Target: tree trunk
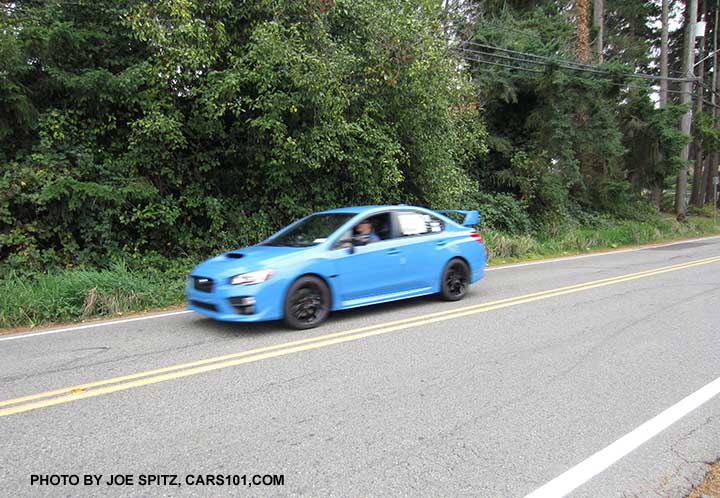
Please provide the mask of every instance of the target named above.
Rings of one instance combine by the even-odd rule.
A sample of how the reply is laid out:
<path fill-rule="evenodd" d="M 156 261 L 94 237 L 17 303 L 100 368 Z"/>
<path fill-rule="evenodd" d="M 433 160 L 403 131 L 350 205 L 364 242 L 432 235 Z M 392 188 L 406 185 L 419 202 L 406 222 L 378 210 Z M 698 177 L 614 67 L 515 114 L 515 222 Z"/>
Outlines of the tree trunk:
<path fill-rule="evenodd" d="M 595 51 L 598 63 L 603 63 L 603 59 L 604 15 L 604 0 L 594 0 L 593 15 L 593 26 L 596 34 L 595 43 Z"/>
<path fill-rule="evenodd" d="M 690 203 L 694 206 L 698 208 L 702 207 L 704 194 L 704 184 L 702 183 L 704 158 L 702 137 L 695 138 L 694 146 L 695 156 L 695 162 L 693 170 L 693 177 Z M 696 116 L 703 112 L 703 106 L 704 88 L 702 84 L 704 79 L 705 67 L 705 60 L 704 62 L 706 43 L 706 39 L 704 35 L 699 44 L 699 64 L 698 75 L 699 83 L 697 87 L 698 95 L 696 105 Z M 707 0 L 703 0 L 702 5 L 703 19 L 707 19 Z"/>
<path fill-rule="evenodd" d="M 697 18 L 697 0 L 688 0 L 688 4 L 686 14 L 685 44 L 683 58 L 683 78 L 685 78 L 681 85 L 681 92 L 680 103 L 688 106 L 687 112 L 683 115 L 681 123 L 681 132 L 689 136 L 691 131 L 692 109 L 691 105 L 692 97 L 691 93 L 692 89 L 694 58 L 695 30 Z M 675 205 L 677 217 L 680 221 L 686 217 L 687 167 L 687 162 L 689 158 L 689 143 L 682 148 L 681 159 L 684 163 L 677 176 Z"/>
<path fill-rule="evenodd" d="M 576 5 L 576 34 L 577 38 L 576 43 L 576 55 L 579 60 L 584 61 L 588 61 L 590 54 L 590 47 L 588 23 L 588 0 L 577 0 Z"/>

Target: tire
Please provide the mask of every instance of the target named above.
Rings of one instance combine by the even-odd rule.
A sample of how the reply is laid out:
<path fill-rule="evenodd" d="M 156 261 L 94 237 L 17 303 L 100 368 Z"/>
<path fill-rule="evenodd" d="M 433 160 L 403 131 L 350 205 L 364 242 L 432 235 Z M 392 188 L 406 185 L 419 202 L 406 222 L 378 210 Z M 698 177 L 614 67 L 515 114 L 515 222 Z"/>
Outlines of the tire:
<path fill-rule="evenodd" d="M 440 294 L 443 299 L 447 301 L 457 301 L 463 299 L 467 292 L 469 285 L 469 281 L 470 271 L 468 265 L 461 259 L 456 258 L 449 261 L 446 265 L 443 271 L 440 284 Z"/>
<path fill-rule="evenodd" d="M 297 279 L 289 288 L 285 298 L 284 307 L 284 323 L 292 328 L 302 330 L 317 327 L 327 319 L 330 311 L 330 292 L 325 282 L 314 276 L 304 276 Z"/>

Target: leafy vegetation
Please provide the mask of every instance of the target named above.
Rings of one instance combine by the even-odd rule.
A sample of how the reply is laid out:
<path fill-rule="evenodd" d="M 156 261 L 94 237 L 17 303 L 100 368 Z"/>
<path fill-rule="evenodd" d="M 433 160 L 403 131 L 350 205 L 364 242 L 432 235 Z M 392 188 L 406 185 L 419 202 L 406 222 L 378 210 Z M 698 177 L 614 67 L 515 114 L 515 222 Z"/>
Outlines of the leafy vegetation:
<path fill-rule="evenodd" d="M 260 3 L 240 6 L 228 1 L 127 3 L 103 0 L 92 4 L 15 2 L 4 10 L 2 51 L 16 56 L 0 61 L 2 93 L 10 104 L 0 122 L 2 175 L 0 181 L 0 254 L 13 268 L 87 263 L 102 266 L 111 257 L 152 253 L 173 257 L 210 252 L 257 241 L 293 219 L 316 210 L 340 205 L 405 201 L 436 206 L 454 206 L 477 188 L 464 171 L 485 150 L 484 128 L 469 79 L 457 70 L 457 58 L 449 57 L 433 1 L 297 2 Z"/>

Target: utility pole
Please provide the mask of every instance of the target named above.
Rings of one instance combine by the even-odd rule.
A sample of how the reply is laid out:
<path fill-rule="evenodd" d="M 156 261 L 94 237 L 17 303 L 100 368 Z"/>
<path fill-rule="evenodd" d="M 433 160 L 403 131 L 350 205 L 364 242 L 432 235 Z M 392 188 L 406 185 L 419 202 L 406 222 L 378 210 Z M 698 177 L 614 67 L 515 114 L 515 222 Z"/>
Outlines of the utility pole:
<path fill-rule="evenodd" d="M 720 0 L 716 0 L 714 21 L 713 26 L 713 61 L 712 96 L 711 100 L 713 105 L 713 125 L 716 130 L 720 130 L 720 114 L 716 105 L 718 101 L 717 95 L 720 90 L 720 78 L 718 78 L 718 31 L 720 7 Z M 713 195 L 713 179 L 718 173 L 718 165 L 720 161 L 720 153 L 716 151 L 711 154 L 704 172 L 705 202 L 715 202 Z"/>
<path fill-rule="evenodd" d="M 714 22 L 712 26 L 713 36 L 711 101 L 712 113 L 712 122 L 714 129 L 718 128 L 717 94 L 718 88 L 718 15 L 720 11 L 720 0 L 716 0 L 716 6 L 714 16 Z M 712 193 L 712 185 L 713 171 L 717 169 L 718 160 L 719 156 L 717 151 L 713 151 L 706 160 L 702 175 L 702 185 L 700 194 L 702 199 L 699 207 L 701 207 L 711 199 Z"/>
<path fill-rule="evenodd" d="M 662 79 L 660 81 L 660 107 L 664 107 L 666 105 L 668 98 L 668 83 L 667 79 L 668 75 L 668 33 L 669 29 L 668 25 L 669 9 L 669 0 L 662 0 L 661 52 L 661 58 L 660 71 Z"/>
<path fill-rule="evenodd" d="M 668 35 L 669 29 L 668 25 L 669 9 L 669 0 L 662 0 L 661 37 L 660 76 L 661 74 L 660 87 L 660 107 L 666 107 L 668 99 L 668 88 L 669 84 L 667 79 L 668 75 Z M 654 184 L 652 190 L 652 194 L 655 206 L 660 212 L 662 201 L 662 196 L 664 184 L 664 178 L 657 176 L 654 180 Z M 663 160 L 664 158 L 658 158 Z"/>
<path fill-rule="evenodd" d="M 699 43 L 698 63 L 699 67 L 697 76 L 699 81 L 697 92 L 696 107 L 696 116 L 703 112 L 704 87 L 703 86 L 705 70 L 705 49 L 706 43 L 705 30 L 707 14 L 707 0 L 702 0 L 702 13 L 701 18 L 703 22 L 696 25 L 697 31 L 696 38 L 700 38 Z M 704 185 L 702 184 L 703 156 L 703 142 L 701 137 L 697 137 L 694 142 L 694 146 L 695 164 L 693 170 L 693 177 L 690 203 L 699 208 L 702 207 L 703 198 L 701 190 L 704 191 Z"/>
<path fill-rule="evenodd" d="M 688 0 L 686 15 L 686 21 L 685 44 L 683 58 L 683 76 L 685 80 L 681 84 L 681 91 L 680 104 L 689 106 L 681 121 L 681 132 L 689 137 L 691 131 L 692 113 L 692 87 L 694 76 L 693 71 L 694 59 L 695 34 L 697 18 L 697 0 Z M 675 208 L 678 220 L 684 220 L 687 209 L 686 203 L 687 179 L 690 143 L 683 147 L 681 154 L 681 160 L 683 164 L 678 174 L 676 188 Z"/>

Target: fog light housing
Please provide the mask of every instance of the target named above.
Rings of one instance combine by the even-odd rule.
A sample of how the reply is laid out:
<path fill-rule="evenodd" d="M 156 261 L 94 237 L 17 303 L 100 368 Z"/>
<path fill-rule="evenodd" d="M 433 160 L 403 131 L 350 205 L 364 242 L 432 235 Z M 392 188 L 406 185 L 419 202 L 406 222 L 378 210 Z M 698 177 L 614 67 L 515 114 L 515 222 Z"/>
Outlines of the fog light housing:
<path fill-rule="evenodd" d="M 240 314 L 246 315 L 250 315 L 255 313 L 255 309 L 256 299 L 251 296 L 241 296 L 237 297 L 228 298 L 231 305 Z"/>

